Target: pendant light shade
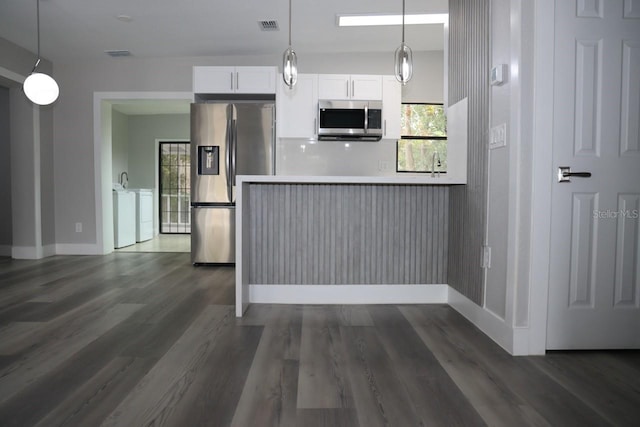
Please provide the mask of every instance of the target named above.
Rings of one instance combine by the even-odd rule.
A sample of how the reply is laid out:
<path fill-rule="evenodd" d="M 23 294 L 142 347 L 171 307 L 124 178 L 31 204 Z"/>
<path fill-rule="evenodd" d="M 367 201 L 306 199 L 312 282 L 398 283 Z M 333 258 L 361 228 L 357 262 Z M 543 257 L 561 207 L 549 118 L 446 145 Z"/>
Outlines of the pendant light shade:
<path fill-rule="evenodd" d="M 400 45 L 396 50 L 395 55 L 395 78 L 403 85 L 404 85 L 411 80 L 413 69 L 413 65 L 412 52 L 409 46 L 405 42 L 405 0 L 403 0 L 402 23 L 402 41 Z"/>
<path fill-rule="evenodd" d="M 52 103 L 58 98 L 59 92 L 59 88 L 57 82 L 49 75 L 43 73 L 35 72 L 40 62 L 40 17 L 39 8 L 40 0 L 37 0 L 37 60 L 30 75 L 25 80 L 23 84 L 23 90 L 28 99 L 35 104 L 40 105 L 48 105 Z"/>
<path fill-rule="evenodd" d="M 58 98 L 59 92 L 59 88 L 57 82 L 50 76 L 43 73 L 34 72 L 26 78 L 23 84 L 23 89 L 27 98 L 37 105 L 48 105 L 54 102 Z"/>
<path fill-rule="evenodd" d="M 292 88 L 296 84 L 297 80 L 297 56 L 294 50 L 290 46 L 285 51 L 283 55 L 283 79 L 286 85 Z"/>
<path fill-rule="evenodd" d="M 289 88 L 293 88 L 297 81 L 298 70 L 297 67 L 297 56 L 291 45 L 291 0 L 289 0 L 289 45 L 283 54 L 283 79 L 285 83 Z"/>
<path fill-rule="evenodd" d="M 412 75 L 413 62 L 412 57 L 412 51 L 408 45 L 403 42 L 396 50 L 395 55 L 395 75 L 397 80 L 404 85 L 411 79 Z"/>

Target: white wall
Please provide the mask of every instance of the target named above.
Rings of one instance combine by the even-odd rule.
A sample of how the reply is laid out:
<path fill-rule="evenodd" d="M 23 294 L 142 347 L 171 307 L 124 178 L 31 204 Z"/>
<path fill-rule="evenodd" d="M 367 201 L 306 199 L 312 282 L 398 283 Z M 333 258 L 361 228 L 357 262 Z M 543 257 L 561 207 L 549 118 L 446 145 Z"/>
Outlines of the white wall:
<path fill-rule="evenodd" d="M 0 203 L 0 256 L 11 256 L 12 234 L 11 191 L 11 173 L 10 150 L 10 139 L 9 116 L 10 111 L 9 104 L 9 92 L 8 88 L 0 87 L 0 199 L 3 203 Z"/>
<path fill-rule="evenodd" d="M 506 85 L 491 87 L 491 127 L 506 123 L 507 131 L 507 147 L 490 150 L 489 160 L 488 219 L 486 240 L 492 250 L 491 266 L 486 272 L 485 300 L 483 309 L 491 313 L 485 325 L 493 325 L 485 328 L 480 321 L 476 323 L 504 347 L 514 354 L 538 354 L 544 351 L 544 347 L 532 345 L 531 316 L 530 309 L 532 294 L 535 286 L 543 285 L 531 282 L 531 242 L 533 234 L 531 226 L 536 213 L 532 206 L 533 156 L 534 88 L 534 14 L 535 5 L 525 0 L 491 0 L 491 51 L 492 65 L 505 64 L 509 66 L 509 76 Z"/>
<path fill-rule="evenodd" d="M 128 172 L 129 168 L 129 116 L 114 110 L 112 112 L 112 131 L 111 135 L 112 141 L 112 178 L 113 182 L 120 182 L 119 177 L 122 172 Z"/>
<path fill-rule="evenodd" d="M 24 95 L 21 85 L 25 77 L 31 70 L 37 57 L 32 53 L 3 39 L 0 39 L 0 79 L 3 85 L 9 85 L 9 127 L 11 175 L 12 256 L 19 258 L 39 258 L 55 252 L 55 221 L 53 173 L 53 124 L 52 107 L 35 107 Z M 43 72 L 52 73 L 52 64 L 43 58 L 38 68 Z"/>
<path fill-rule="evenodd" d="M 488 220 L 488 234 L 487 243 L 491 248 L 492 254 L 491 267 L 486 271 L 485 290 L 485 307 L 504 320 L 506 314 L 506 280 L 508 244 L 507 239 L 507 232 L 509 224 L 509 212 L 507 208 L 509 204 L 509 180 L 504 178 L 509 176 L 510 168 L 510 153 L 513 144 L 518 142 L 509 139 L 506 147 L 497 148 L 489 151 Z M 491 21 L 491 65 L 510 64 L 510 53 L 511 30 L 510 26 L 511 0 L 492 0 L 491 7 L 492 12 Z M 512 129 L 509 118 L 510 104 L 510 91 L 513 81 L 501 86 L 493 86 L 491 90 L 491 120 L 490 127 L 494 127 L 500 124 L 506 124 L 508 129 Z"/>
<path fill-rule="evenodd" d="M 190 137 L 190 116 L 186 114 L 160 114 L 156 115 L 130 115 L 128 128 L 129 140 L 128 147 L 129 169 L 130 188 L 155 188 L 157 164 L 156 140 L 167 140 L 188 141 Z"/>
<path fill-rule="evenodd" d="M 75 60 L 56 64 L 56 76 L 61 89 L 61 95 L 54 109 L 55 136 L 54 141 L 55 182 L 56 188 L 56 237 L 59 244 L 97 244 L 94 177 L 93 126 L 94 119 L 93 106 L 94 92 L 140 92 L 151 91 L 158 92 L 191 91 L 192 65 L 279 65 L 281 61 L 280 55 L 267 56 L 220 57 L 202 58 L 171 58 L 151 59 L 130 57 L 126 58 L 109 58 L 98 60 Z M 372 54 L 344 57 L 337 55 L 299 56 L 300 72 L 315 73 L 356 73 L 393 74 L 393 53 L 383 54 Z M 439 71 L 433 75 L 420 77 L 417 64 L 414 79 L 416 87 L 412 90 L 437 99 L 425 99 L 434 102 L 443 100 L 442 53 L 425 53 L 415 52 L 416 64 L 422 63 Z M 83 222 L 83 233 L 75 233 L 75 222 Z M 76 184 L 73 188 L 65 187 L 71 177 Z"/>

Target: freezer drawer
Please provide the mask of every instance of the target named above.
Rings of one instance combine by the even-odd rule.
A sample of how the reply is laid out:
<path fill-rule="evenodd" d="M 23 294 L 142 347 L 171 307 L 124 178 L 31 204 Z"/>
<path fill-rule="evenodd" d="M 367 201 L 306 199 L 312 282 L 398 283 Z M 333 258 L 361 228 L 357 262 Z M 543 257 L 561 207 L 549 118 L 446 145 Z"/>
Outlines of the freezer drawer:
<path fill-rule="evenodd" d="M 193 264 L 212 263 L 235 263 L 235 207 L 231 206 L 227 207 L 192 207 L 191 212 L 192 218 L 191 247 L 191 259 Z"/>

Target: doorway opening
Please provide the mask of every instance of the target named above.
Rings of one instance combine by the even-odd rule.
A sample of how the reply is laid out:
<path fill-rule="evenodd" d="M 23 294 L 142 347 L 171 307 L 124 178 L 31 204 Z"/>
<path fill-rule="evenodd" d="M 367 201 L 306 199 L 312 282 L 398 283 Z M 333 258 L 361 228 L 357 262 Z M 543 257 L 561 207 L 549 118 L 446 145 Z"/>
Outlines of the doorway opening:
<path fill-rule="evenodd" d="M 159 196 L 159 221 L 161 234 L 190 234 L 191 230 L 190 211 L 190 142 L 172 141 L 159 143 L 159 164 L 158 168 Z"/>

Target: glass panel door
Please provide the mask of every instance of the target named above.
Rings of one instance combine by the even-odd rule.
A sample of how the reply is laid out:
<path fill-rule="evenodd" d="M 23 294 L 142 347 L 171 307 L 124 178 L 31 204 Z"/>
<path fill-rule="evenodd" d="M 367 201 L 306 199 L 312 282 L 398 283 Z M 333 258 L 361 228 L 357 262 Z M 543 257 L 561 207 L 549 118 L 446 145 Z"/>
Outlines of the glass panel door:
<path fill-rule="evenodd" d="M 190 146 L 189 142 L 160 142 L 159 148 L 160 152 L 159 158 L 160 190 L 159 195 L 160 233 L 167 234 L 187 234 L 191 233 L 190 214 Z"/>

